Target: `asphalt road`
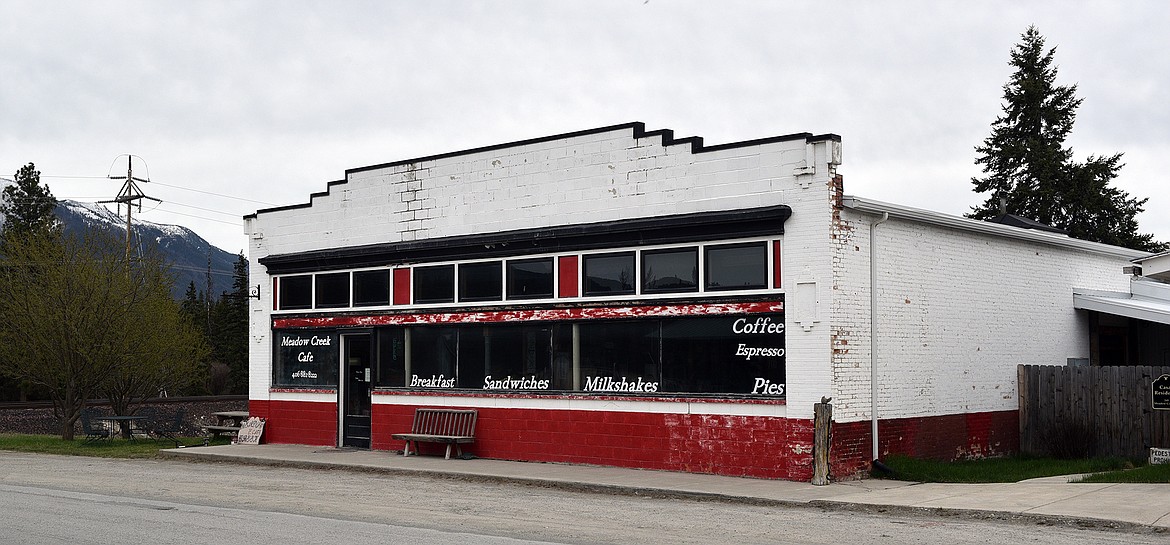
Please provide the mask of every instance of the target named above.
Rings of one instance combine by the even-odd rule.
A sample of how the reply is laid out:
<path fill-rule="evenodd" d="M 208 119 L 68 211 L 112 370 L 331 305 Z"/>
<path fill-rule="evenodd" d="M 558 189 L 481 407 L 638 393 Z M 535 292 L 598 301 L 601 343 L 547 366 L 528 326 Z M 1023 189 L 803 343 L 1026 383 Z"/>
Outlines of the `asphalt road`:
<path fill-rule="evenodd" d="M 823 544 L 982 543 L 1137 544 L 1170 542 L 1166 534 L 1038 524 L 1033 522 L 882 512 L 750 505 L 734 503 L 594 494 L 529 486 L 475 482 L 438 478 L 391 476 L 372 473 L 198 463 L 170 460 L 114 460 L 0 452 L 0 543 L 303 543 L 603 543 L 806 543 Z"/>
<path fill-rule="evenodd" d="M 147 500 L 117 496 L 0 485 L 0 511 L 4 518 L 2 543 L 33 545 L 139 543 L 181 544 L 194 543 L 244 543 L 252 545 L 405 543 L 428 545 L 456 543 L 480 543 L 492 545 L 516 545 L 541 543 L 536 541 L 465 534 L 454 532 L 272 512 L 204 506 Z"/>

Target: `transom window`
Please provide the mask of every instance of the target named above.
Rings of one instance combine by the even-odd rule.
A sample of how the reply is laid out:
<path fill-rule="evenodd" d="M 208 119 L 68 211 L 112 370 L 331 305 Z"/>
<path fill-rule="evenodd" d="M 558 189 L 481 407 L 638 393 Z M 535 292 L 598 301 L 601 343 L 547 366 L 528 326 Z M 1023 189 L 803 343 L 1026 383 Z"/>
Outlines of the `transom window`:
<path fill-rule="evenodd" d="M 635 252 L 622 252 L 617 253 L 586 255 L 584 259 L 584 289 L 585 295 L 610 295 L 631 294 L 635 293 Z"/>
<path fill-rule="evenodd" d="M 697 292 L 699 287 L 698 247 L 676 249 L 652 250 L 642 251 L 642 293 L 664 293 Z"/>
<path fill-rule="evenodd" d="M 279 284 L 279 294 L 280 308 L 289 310 L 308 309 L 313 308 L 313 275 L 301 275 L 280 277 Z"/>
<path fill-rule="evenodd" d="M 316 301 L 315 308 L 341 308 L 350 306 L 350 272 L 342 273 L 316 274 L 315 279 L 316 289 L 315 293 Z"/>
<path fill-rule="evenodd" d="M 455 270 L 454 265 L 439 265 L 435 266 L 415 267 L 413 276 L 414 286 L 414 303 L 445 303 L 454 302 L 454 276 Z"/>
<path fill-rule="evenodd" d="M 390 272 L 387 268 L 381 270 L 355 271 L 353 275 L 353 306 L 382 306 L 390 304 Z"/>
<path fill-rule="evenodd" d="M 765 242 L 707 246 L 705 255 L 706 273 L 706 289 L 712 291 L 752 289 L 759 289 L 767 287 L 767 246 Z"/>
<path fill-rule="evenodd" d="M 547 258 L 507 260 L 507 299 L 529 299 L 552 298 L 554 286 L 553 273 L 553 258 Z"/>
<path fill-rule="evenodd" d="M 497 301 L 501 299 L 502 287 L 502 270 L 500 261 L 477 263 L 465 263 L 459 264 L 459 301 Z"/>

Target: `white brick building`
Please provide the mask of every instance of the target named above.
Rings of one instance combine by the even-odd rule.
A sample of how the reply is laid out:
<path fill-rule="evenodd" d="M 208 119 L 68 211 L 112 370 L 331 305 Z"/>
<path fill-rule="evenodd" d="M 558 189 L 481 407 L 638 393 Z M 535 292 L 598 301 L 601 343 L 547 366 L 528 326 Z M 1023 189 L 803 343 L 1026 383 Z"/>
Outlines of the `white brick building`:
<path fill-rule="evenodd" d="M 1121 268 L 1144 254 L 1049 233 L 975 221 L 842 195 L 840 138 L 800 134 L 713 146 L 633 123 L 349 170 L 306 204 L 258 211 L 247 219 L 252 279 L 269 296 L 251 305 L 251 412 L 268 418 L 267 441 L 401 449 L 389 435 L 407 430 L 417 406 L 470 407 L 480 412 L 475 453 L 481 457 L 587 463 L 805 480 L 811 473 L 812 405 L 829 396 L 835 406 L 834 472 L 841 477 L 862 470 L 870 459 L 873 394 L 876 389 L 881 455 L 889 451 L 945 457 L 1010 452 L 1017 445 L 1015 367 L 1018 363 L 1055 364 L 1090 356 L 1089 313 L 1073 309 L 1073 290 L 1126 290 L 1130 279 Z M 876 352 L 871 353 L 871 316 L 876 316 Z M 876 269 L 871 272 L 872 239 L 877 247 Z"/>

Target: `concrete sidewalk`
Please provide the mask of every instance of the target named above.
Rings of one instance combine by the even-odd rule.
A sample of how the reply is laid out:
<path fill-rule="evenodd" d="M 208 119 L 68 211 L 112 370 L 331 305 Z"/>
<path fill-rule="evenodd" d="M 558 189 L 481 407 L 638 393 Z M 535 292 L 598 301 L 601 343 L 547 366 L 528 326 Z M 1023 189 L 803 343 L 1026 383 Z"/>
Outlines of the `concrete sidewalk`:
<path fill-rule="evenodd" d="M 798 504 L 828 507 L 877 506 L 910 510 L 935 510 L 941 513 L 964 513 L 1059 519 L 1087 525 L 1142 525 L 1170 529 L 1170 484 L 1081 484 L 1069 482 L 1066 476 L 999 484 L 928 484 L 872 479 L 817 486 L 805 483 L 621 468 L 479 459 L 465 460 L 426 456 L 403 457 L 390 452 L 289 445 L 224 445 L 165 450 L 162 455 L 178 459 L 313 468 L 339 468 L 403 475 L 419 475 L 496 482 L 524 483 L 577 490 L 711 499 L 764 504 Z"/>

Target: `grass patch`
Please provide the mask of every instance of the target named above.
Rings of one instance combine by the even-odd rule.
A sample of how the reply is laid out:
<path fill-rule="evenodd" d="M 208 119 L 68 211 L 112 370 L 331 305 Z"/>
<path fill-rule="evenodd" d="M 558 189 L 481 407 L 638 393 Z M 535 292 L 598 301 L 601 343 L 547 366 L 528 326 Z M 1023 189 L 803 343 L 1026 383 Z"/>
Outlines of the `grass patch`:
<path fill-rule="evenodd" d="M 1148 465 L 1129 470 L 1100 473 L 1087 476 L 1077 481 L 1085 483 L 1170 483 L 1170 464 L 1159 464 L 1157 465 Z"/>
<path fill-rule="evenodd" d="M 135 441 L 121 439 L 103 440 L 86 443 L 83 438 L 66 441 L 57 436 L 16 434 L 0 434 L 0 450 L 51 454 L 116 458 L 156 458 L 159 450 L 174 448 L 174 441 L 147 439 L 139 439 Z M 187 445 L 202 444 L 202 438 L 183 438 L 182 443 Z M 231 440 L 222 436 L 211 444 L 226 444 Z"/>
<path fill-rule="evenodd" d="M 1121 459 L 1063 459 L 1020 456 L 949 462 L 923 460 L 901 456 L 894 456 L 882 461 L 895 472 L 893 478 L 910 481 L 948 483 L 995 483 L 1014 482 L 1034 478 L 1073 474 L 1114 472 L 1132 466 L 1128 461 Z"/>

